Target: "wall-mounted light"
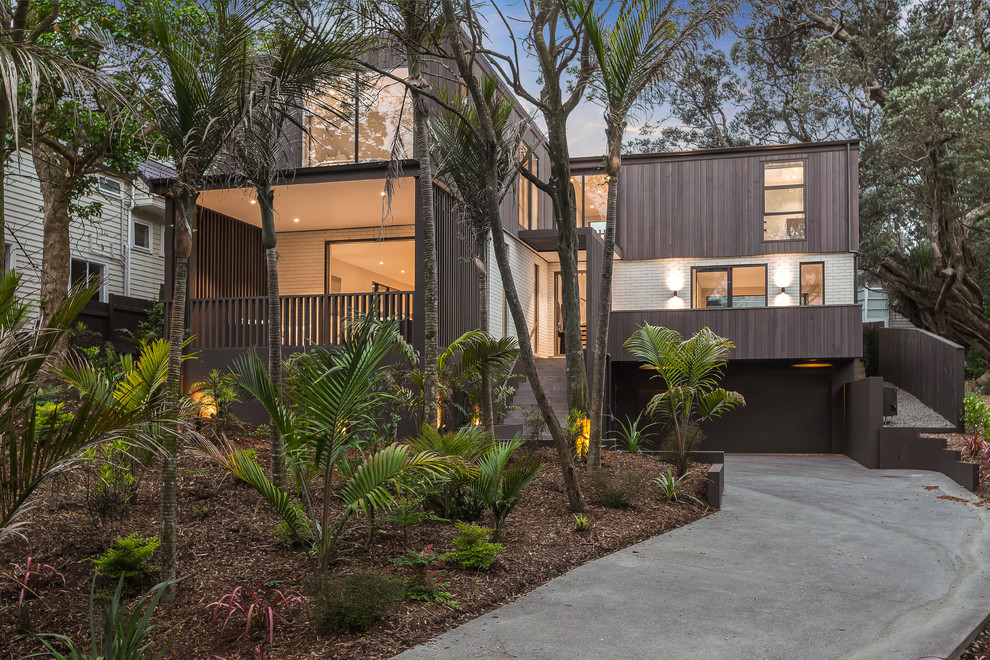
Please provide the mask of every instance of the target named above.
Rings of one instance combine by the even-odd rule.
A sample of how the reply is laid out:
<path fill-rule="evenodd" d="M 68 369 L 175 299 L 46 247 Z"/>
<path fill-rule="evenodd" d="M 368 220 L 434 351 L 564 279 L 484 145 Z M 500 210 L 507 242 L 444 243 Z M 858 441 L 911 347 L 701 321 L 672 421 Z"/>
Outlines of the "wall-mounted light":
<path fill-rule="evenodd" d="M 684 285 L 684 280 L 683 273 L 678 270 L 673 270 L 669 272 L 667 282 L 669 288 L 673 291 L 675 296 L 677 295 Z"/>
<path fill-rule="evenodd" d="M 684 300 L 680 297 L 676 291 L 673 296 L 669 300 L 668 298 L 667 307 L 670 309 L 680 309 L 684 308 L 685 304 Z"/>
<path fill-rule="evenodd" d="M 775 273 L 774 280 L 776 285 L 782 289 L 790 285 L 791 281 L 791 271 L 786 267 L 781 266 Z"/>
<path fill-rule="evenodd" d="M 791 300 L 790 296 L 782 290 L 774 299 L 774 306 L 788 306 L 791 304 Z"/>

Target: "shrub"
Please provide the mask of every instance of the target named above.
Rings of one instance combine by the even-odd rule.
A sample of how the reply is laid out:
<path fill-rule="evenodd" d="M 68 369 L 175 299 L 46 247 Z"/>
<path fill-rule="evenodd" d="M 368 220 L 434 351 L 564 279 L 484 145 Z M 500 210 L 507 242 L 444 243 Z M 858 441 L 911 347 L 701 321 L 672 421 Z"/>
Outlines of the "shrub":
<path fill-rule="evenodd" d="M 406 587 L 403 582 L 390 576 L 368 572 L 360 572 L 341 577 L 328 579 L 316 583 L 312 600 L 312 621 L 317 632 L 323 634 L 356 632 L 363 632 L 387 615 L 405 597 Z"/>
<path fill-rule="evenodd" d="M 87 470 L 87 489 L 85 497 L 85 504 L 93 522 L 105 522 L 109 519 L 120 520 L 136 498 L 138 487 L 138 481 L 134 469 L 136 462 L 130 455 L 130 449 L 124 440 L 115 440 L 94 446 L 84 452 L 81 456 L 91 460 L 92 469 Z"/>
<path fill-rule="evenodd" d="M 60 402 L 51 401 L 35 406 L 35 423 L 40 432 L 47 433 L 58 431 L 73 422 L 74 416 L 72 412 L 65 410 L 64 404 Z"/>
<path fill-rule="evenodd" d="M 576 513 L 572 514 L 575 521 L 575 526 L 576 531 L 581 532 L 588 531 L 590 523 L 589 517 L 585 514 L 580 514 Z"/>
<path fill-rule="evenodd" d="M 474 490 L 486 507 L 494 524 L 494 540 L 499 541 L 505 520 L 521 499 L 521 491 L 538 476 L 544 466 L 538 457 L 532 456 L 512 459 L 512 455 L 522 444 L 522 440 L 517 438 L 511 441 L 497 443 L 482 456 L 478 464 L 478 473 L 474 482 Z"/>
<path fill-rule="evenodd" d="M 288 521 L 284 519 L 277 524 L 275 530 L 275 534 L 278 542 L 286 546 L 309 545 L 312 543 L 312 531 L 303 505 L 295 501 L 289 505 L 297 511 L 297 515 L 290 517 L 294 522 L 291 526 Z"/>
<path fill-rule="evenodd" d="M 590 483 L 596 492 L 600 505 L 610 508 L 629 508 L 637 498 L 641 496 L 647 487 L 648 478 L 638 472 L 611 472 L 600 470 L 590 476 Z"/>
<path fill-rule="evenodd" d="M 642 444 L 646 438 L 646 430 L 657 424 L 649 423 L 641 427 L 642 415 L 640 414 L 635 419 L 627 418 L 626 422 L 618 421 L 619 429 L 617 432 L 618 439 L 625 447 L 628 453 L 633 454 L 639 453 Z"/>
<path fill-rule="evenodd" d="M 159 546 L 160 542 L 157 536 L 148 538 L 142 537 L 137 533 L 133 533 L 125 537 L 114 540 L 110 547 L 105 553 L 95 560 L 97 572 L 111 579 L 122 579 L 127 583 L 134 585 L 158 569 L 149 563 L 152 556 Z"/>
<path fill-rule="evenodd" d="M 463 569 L 468 570 L 476 569 L 481 570 L 489 570 L 494 562 L 498 553 L 505 549 L 504 545 L 490 542 L 490 529 L 472 524 L 456 523 L 459 533 L 452 541 L 456 551 L 444 554 L 444 559 L 457 564 Z"/>
<path fill-rule="evenodd" d="M 970 346 L 965 355 L 965 368 L 968 378 L 977 379 L 984 375 L 987 371 L 987 361 L 985 353 L 981 345 L 976 342 Z"/>
<path fill-rule="evenodd" d="M 546 421 L 538 407 L 535 406 L 523 412 L 523 437 L 525 444 L 531 447 L 536 447 L 539 443 L 547 427 Z"/>
<path fill-rule="evenodd" d="M 423 508 L 424 496 L 405 496 L 398 500 L 381 521 L 395 526 L 401 530 L 403 537 L 403 545 L 407 546 L 409 542 L 409 531 L 414 527 L 428 521 L 447 521 L 443 518 Z"/>
<path fill-rule="evenodd" d="M 656 478 L 652 481 L 659 486 L 667 502 L 677 502 L 679 496 L 683 496 L 693 501 L 702 506 L 706 506 L 704 502 L 693 496 L 682 492 L 686 481 L 690 475 L 683 475 L 679 477 L 674 476 L 668 466 L 666 474 Z"/>

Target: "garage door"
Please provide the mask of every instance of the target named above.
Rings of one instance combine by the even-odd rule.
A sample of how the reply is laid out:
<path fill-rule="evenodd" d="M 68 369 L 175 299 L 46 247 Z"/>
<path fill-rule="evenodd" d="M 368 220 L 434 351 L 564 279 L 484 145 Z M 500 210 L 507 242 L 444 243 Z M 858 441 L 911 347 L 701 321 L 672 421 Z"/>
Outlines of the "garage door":
<path fill-rule="evenodd" d="M 723 418 L 705 425 L 706 440 L 703 448 L 733 452 L 798 453 L 828 453 L 830 449 L 831 412 L 830 391 L 830 370 L 826 368 L 805 368 L 765 363 L 730 363 L 722 384 L 728 389 L 738 391 L 745 397 L 747 405 L 727 413 Z M 662 387 L 661 381 L 649 379 L 649 373 L 630 363 L 620 363 L 613 366 L 615 385 L 613 404 L 617 417 L 635 416 Z"/>

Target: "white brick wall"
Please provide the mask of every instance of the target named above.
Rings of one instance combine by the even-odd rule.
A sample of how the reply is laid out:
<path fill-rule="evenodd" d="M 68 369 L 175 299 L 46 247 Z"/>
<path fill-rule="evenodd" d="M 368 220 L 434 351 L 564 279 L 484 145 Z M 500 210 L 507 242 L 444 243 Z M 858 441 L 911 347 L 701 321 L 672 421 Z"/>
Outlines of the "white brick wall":
<path fill-rule="evenodd" d="M 553 283 L 551 265 L 534 251 L 510 234 L 504 233 L 508 246 L 510 263 L 521 302 L 526 313 L 528 325 L 532 331 L 535 321 L 535 313 L 538 308 L 539 320 L 538 337 L 534 337 L 537 344 L 536 353 L 538 357 L 553 356 L 553 298 L 552 287 Z M 501 276 L 495 258 L 494 251 L 490 246 L 489 255 L 490 326 L 488 331 L 496 337 L 502 337 L 504 328 L 506 336 L 517 337 L 514 324 L 504 300 Z M 539 266 L 539 282 L 536 281 L 534 266 Z M 534 302 L 534 290 L 537 286 L 539 290 Z"/>
<path fill-rule="evenodd" d="M 680 259 L 615 262 L 612 310 L 618 311 L 658 309 L 667 307 L 673 295 L 669 280 L 679 275 L 681 280 L 679 295 L 686 307 L 690 299 L 691 268 L 724 265 L 767 265 L 769 284 L 768 295 L 771 306 L 781 289 L 777 286 L 778 276 L 789 283 L 784 289 L 792 304 L 797 304 L 800 288 L 798 276 L 800 262 L 824 262 L 825 288 L 825 305 L 855 304 L 855 255 L 851 253 L 832 253 L 834 254 L 773 255 L 711 259 Z"/>
<path fill-rule="evenodd" d="M 381 237 L 388 238 L 412 238 L 415 234 L 414 225 L 392 225 L 385 228 L 384 232 L 377 227 L 323 230 L 299 232 L 278 232 L 279 274 L 279 287 L 281 295 L 304 295 L 321 294 L 325 292 L 326 241 L 361 240 L 375 240 Z"/>

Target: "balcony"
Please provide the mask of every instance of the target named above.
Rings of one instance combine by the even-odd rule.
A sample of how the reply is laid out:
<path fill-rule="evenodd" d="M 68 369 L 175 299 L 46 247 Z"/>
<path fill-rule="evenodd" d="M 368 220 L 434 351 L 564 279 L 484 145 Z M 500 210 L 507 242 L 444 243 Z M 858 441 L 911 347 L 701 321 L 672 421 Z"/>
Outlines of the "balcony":
<path fill-rule="evenodd" d="M 672 309 L 633 311 L 613 311 L 610 316 L 609 351 L 613 361 L 627 361 L 636 359 L 621 346 L 643 322 L 666 327 L 688 336 L 706 326 L 716 333 L 733 341 L 736 347 L 731 354 L 732 360 L 765 360 L 848 359 L 862 357 L 862 332 L 861 309 L 859 305 L 832 305 L 825 306 L 695 309 Z"/>
<path fill-rule="evenodd" d="M 314 345 L 328 346 L 341 343 L 343 329 L 348 319 L 358 315 L 374 314 L 377 318 L 395 318 L 400 320 L 400 328 L 407 340 L 411 340 L 413 292 L 381 292 L 375 293 L 299 295 L 281 296 L 282 333 L 282 346 L 295 347 Z M 247 348 L 267 346 L 268 298 L 263 296 L 248 297 L 193 299 L 189 301 L 187 319 L 193 350 L 223 348 Z"/>

